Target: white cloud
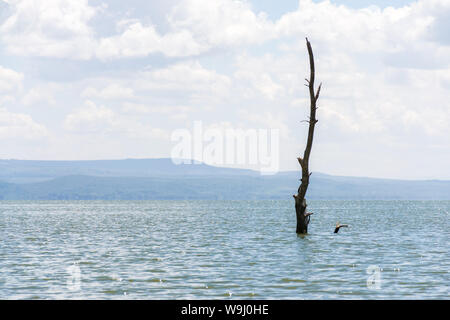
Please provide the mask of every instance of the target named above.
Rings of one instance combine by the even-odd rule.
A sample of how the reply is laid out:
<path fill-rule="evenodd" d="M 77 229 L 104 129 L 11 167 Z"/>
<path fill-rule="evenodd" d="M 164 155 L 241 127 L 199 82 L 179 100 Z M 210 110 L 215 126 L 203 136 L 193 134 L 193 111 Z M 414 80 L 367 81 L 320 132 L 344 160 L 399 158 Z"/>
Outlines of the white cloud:
<path fill-rule="evenodd" d="M 40 102 L 44 102 L 48 107 L 49 105 L 54 106 L 56 103 L 56 101 L 49 89 L 42 87 L 36 87 L 31 89 L 23 96 L 22 100 L 21 100 L 24 105 L 28 106 L 33 105 Z"/>
<path fill-rule="evenodd" d="M 15 96 L 9 95 L 0 95 L 0 105 L 4 106 L 16 102 L 16 100 Z"/>
<path fill-rule="evenodd" d="M 236 45 L 247 45 L 261 43 L 274 37 L 275 33 L 272 23 L 264 13 L 255 14 L 248 3 L 244 1 L 214 0 L 207 1 L 197 0 L 185 0 L 180 2 L 174 9 L 168 18 L 172 28 L 187 30 L 192 34 L 194 39 L 211 47 L 226 47 Z"/>
<path fill-rule="evenodd" d="M 177 63 L 165 68 L 141 72 L 136 78 L 135 87 L 142 91 L 155 91 L 167 95 L 171 92 L 188 100 L 187 102 L 195 101 L 204 103 L 212 100 L 217 102 L 227 96 L 232 85 L 231 79 L 227 76 L 203 67 L 198 61 L 185 61 L 187 62 Z"/>
<path fill-rule="evenodd" d="M 299 7 L 296 11 L 285 14 L 276 22 L 276 29 L 279 36 L 292 37 L 303 37 L 308 36 L 322 52 L 331 51 L 338 54 L 343 53 L 347 55 L 362 54 L 370 54 L 374 57 L 385 56 L 384 62 L 401 67 L 434 68 L 438 65 L 450 65 L 450 49 L 448 45 L 449 36 L 431 37 L 432 30 L 441 25 L 450 18 L 450 2 L 438 0 L 421 0 L 399 8 L 388 7 L 384 9 L 373 6 L 361 9 L 354 9 L 343 6 L 338 6 L 328 1 L 316 3 L 310 0 L 299 0 Z"/>
<path fill-rule="evenodd" d="M 413 50 L 422 56 L 421 47 L 416 41 L 430 41 L 428 53 L 432 52 L 443 61 L 449 62 L 448 51 L 437 47 L 450 44 L 450 36 L 441 30 L 447 29 L 450 13 L 450 3 L 444 0 L 420 0 L 400 8 L 388 7 L 382 10 L 375 6 L 361 9 L 352 9 L 342 5 L 338 6 L 328 1 L 317 3 L 310 0 L 300 0 L 298 10 L 284 14 L 278 21 L 272 21 L 263 13 L 255 13 L 247 1 L 217 0 L 181 0 L 167 16 L 169 27 L 165 34 L 159 33 L 151 23 L 145 23 L 137 18 L 121 17 L 115 23 L 118 29 L 118 34 L 107 37 L 99 37 L 96 32 L 97 26 L 91 25 L 91 21 L 98 12 L 107 10 L 105 5 L 98 7 L 90 6 L 87 0 L 74 1 L 62 0 L 50 0 L 43 2 L 35 0 L 8 1 L 13 12 L 0 27 L 3 41 L 10 52 L 20 55 L 42 56 L 79 59 L 99 58 L 103 60 L 128 57 L 141 57 L 157 53 L 161 53 L 169 57 L 194 56 L 215 48 L 229 48 L 263 43 L 273 39 L 283 39 L 287 37 L 303 37 L 307 35 L 316 42 L 337 51 L 348 50 L 359 52 L 369 52 L 378 51 L 388 54 L 396 54 L 388 61 L 397 61 L 396 56 Z"/>
<path fill-rule="evenodd" d="M 3 41 L 10 52 L 17 55 L 38 56 L 78 59 L 88 59 L 96 57 L 102 60 L 118 58 L 141 57 L 157 53 L 161 53 L 169 57 L 194 56 L 216 47 L 261 43 L 276 36 L 272 24 L 264 14 L 254 14 L 247 3 L 243 1 L 216 0 L 207 2 L 194 0 L 181 1 L 172 11 L 168 17 L 171 28 L 166 34 L 159 34 L 153 25 L 144 23 L 137 19 L 122 19 L 116 22 L 119 34 L 105 38 L 96 37 L 95 29 L 89 23 L 97 13 L 106 8 L 89 6 L 88 1 L 49 0 L 42 3 L 36 0 L 26 1 L 8 1 L 13 12 L 0 27 L 0 31 L 3 35 Z"/>
<path fill-rule="evenodd" d="M 178 89 L 190 84 L 198 88 L 206 86 L 209 84 L 220 83 L 224 85 L 230 84 L 230 79 L 226 76 L 220 74 L 213 70 L 206 69 L 197 61 L 188 61 L 185 62 L 174 64 L 166 68 L 147 71 L 144 74 L 153 81 L 152 86 L 158 86 L 159 83 L 162 88 L 173 88 Z"/>
<path fill-rule="evenodd" d="M 205 47 L 199 44 L 194 40 L 189 32 L 182 30 L 164 35 L 160 35 L 152 25 L 148 26 L 144 26 L 139 22 L 133 22 L 119 35 L 101 39 L 95 54 L 101 59 L 106 59 L 128 57 L 141 57 L 156 53 L 162 53 L 170 57 L 175 56 L 189 56 L 198 54 L 205 51 Z M 119 24 L 121 25 L 124 23 L 120 21 Z"/>
<path fill-rule="evenodd" d="M 21 86 L 24 76 L 23 74 L 7 68 L 0 66 L 0 92 L 10 91 L 17 88 Z"/>
<path fill-rule="evenodd" d="M 12 8 L 12 13 L 0 27 L 0 32 L 2 35 L 2 40 L 10 53 L 18 55 L 44 56 L 48 57 L 69 58 L 85 59 L 89 58 L 92 54 L 93 39 L 94 33 L 92 29 L 88 24 L 89 20 L 95 15 L 98 9 L 90 6 L 87 0 L 72 1 L 62 0 L 48 0 L 44 1 L 32 0 L 7 1 Z"/>
<path fill-rule="evenodd" d="M 108 99 L 126 99 L 133 98 L 134 94 L 133 89 L 116 84 L 113 83 L 107 86 L 102 89 L 98 89 L 91 87 L 86 88 L 81 94 L 81 97 Z"/>
<path fill-rule="evenodd" d="M 121 116 L 111 109 L 104 106 L 97 106 L 94 102 L 87 100 L 83 106 L 74 112 L 66 116 L 64 123 L 64 128 L 69 131 L 76 133 L 88 134 L 117 135 L 125 136 L 129 138 L 152 139 L 168 139 L 168 134 L 165 130 L 144 124 L 135 118 Z"/>
<path fill-rule="evenodd" d="M 137 103 L 125 102 L 122 107 L 122 111 L 126 113 L 149 114 L 153 113 L 168 114 L 184 114 L 188 112 L 192 111 L 192 107 L 186 106 L 158 106 L 142 104 Z"/>
<path fill-rule="evenodd" d="M 289 139 L 290 131 L 285 119 L 283 119 L 283 115 L 279 113 L 275 113 L 268 111 L 263 111 L 259 113 L 253 113 L 246 110 L 240 110 L 239 113 L 241 119 L 252 124 L 252 127 L 259 126 L 254 129 L 278 129 L 280 132 L 282 138 Z"/>
<path fill-rule="evenodd" d="M 9 111 L 5 108 L 0 108 L 0 139 L 25 139 L 30 140 L 39 139 L 48 136 L 48 130 L 44 125 L 36 123 L 29 115 L 21 113 L 13 113 Z"/>
<path fill-rule="evenodd" d="M 69 130 L 74 131 L 78 131 L 88 133 L 96 132 L 101 131 L 108 130 L 117 123 L 116 116 L 112 110 L 107 108 L 103 106 L 98 106 L 93 102 L 88 100 L 83 107 L 72 113 L 67 115 L 64 123 L 64 127 Z"/>
<path fill-rule="evenodd" d="M 280 85 L 279 80 L 275 78 L 286 76 L 290 74 L 280 66 L 280 63 L 276 62 L 273 56 L 269 55 L 266 55 L 260 58 L 248 56 L 239 56 L 236 60 L 236 70 L 233 75 L 234 79 L 240 83 L 240 88 L 245 88 L 243 94 L 249 98 L 253 98 L 258 95 L 264 97 L 264 99 L 274 100 L 280 96 L 286 94 L 284 86 Z"/>
<path fill-rule="evenodd" d="M 339 6 L 327 1 L 315 3 L 311 0 L 300 0 L 298 9 L 282 16 L 276 24 L 277 31 L 280 35 L 289 36 L 303 36 L 307 35 L 312 39 L 334 45 L 332 49 L 338 51 L 344 49 L 354 51 L 372 51 L 377 50 L 396 51 L 400 47 L 424 35 L 427 27 L 433 22 L 429 17 L 417 15 L 411 6 L 396 8 L 388 7 L 382 10 L 375 6 L 361 9 L 354 9 L 343 6 Z"/>

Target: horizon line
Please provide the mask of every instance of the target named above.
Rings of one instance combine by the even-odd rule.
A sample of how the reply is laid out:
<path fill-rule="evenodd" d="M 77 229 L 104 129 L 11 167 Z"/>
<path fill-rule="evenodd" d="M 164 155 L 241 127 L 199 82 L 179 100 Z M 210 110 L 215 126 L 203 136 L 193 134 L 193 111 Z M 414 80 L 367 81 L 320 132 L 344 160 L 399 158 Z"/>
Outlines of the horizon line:
<path fill-rule="evenodd" d="M 174 160 L 169 157 L 159 157 L 157 158 L 128 158 L 106 159 L 94 159 L 72 160 L 65 159 L 63 160 L 51 160 L 27 159 L 5 158 L 0 158 L 0 161 L 4 161 L 43 162 L 85 162 L 108 161 L 115 161 L 138 160 Z M 361 176 L 334 174 L 325 173 L 321 171 L 313 171 L 312 174 L 317 173 L 323 175 L 346 178 L 360 178 L 384 180 L 405 181 L 450 181 L 450 178 L 443 179 L 433 178 L 423 178 L 419 179 L 415 178 L 401 178 L 383 177 Z M 187 164 L 183 163 L 182 165 L 204 165 L 216 168 L 226 169 L 243 170 L 251 171 L 255 173 L 260 173 L 260 171 L 254 169 L 233 167 L 217 166 L 193 159 L 185 159 L 193 162 L 191 164 Z M 295 170 L 279 170 L 275 174 L 282 174 L 298 172 Z M 176 165 L 181 165 L 179 164 L 173 164 Z M 301 170 L 298 171 L 300 174 Z"/>

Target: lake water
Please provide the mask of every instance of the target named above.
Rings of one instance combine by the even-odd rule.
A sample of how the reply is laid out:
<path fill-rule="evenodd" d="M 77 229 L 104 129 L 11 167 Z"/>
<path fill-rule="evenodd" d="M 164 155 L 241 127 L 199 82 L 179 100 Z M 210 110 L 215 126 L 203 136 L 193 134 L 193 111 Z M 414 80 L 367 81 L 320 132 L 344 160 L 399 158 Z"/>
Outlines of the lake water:
<path fill-rule="evenodd" d="M 313 212 L 308 236 L 299 237 L 295 233 L 295 215 L 292 201 L 267 201 L 0 201 L 0 299 L 449 299 L 449 278 L 450 201 L 309 201 L 309 210 Z M 349 224 L 350 228 L 342 228 L 338 234 L 333 233 L 336 221 Z"/>

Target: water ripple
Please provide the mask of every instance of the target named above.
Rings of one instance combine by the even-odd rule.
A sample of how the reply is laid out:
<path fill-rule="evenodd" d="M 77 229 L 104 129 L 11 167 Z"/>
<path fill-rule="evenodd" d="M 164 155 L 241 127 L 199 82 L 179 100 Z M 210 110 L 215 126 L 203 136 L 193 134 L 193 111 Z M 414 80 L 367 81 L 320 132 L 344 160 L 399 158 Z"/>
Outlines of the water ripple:
<path fill-rule="evenodd" d="M 450 259 L 449 248 L 450 223 L 448 217 L 450 201 L 311 201 L 309 205 L 315 213 L 311 220 L 310 235 L 299 237 L 294 233 L 295 217 L 292 201 L 0 201 L 0 224 L 2 245 L 0 249 L 0 299 L 448 299 Z M 351 226 L 337 234 L 333 234 L 334 225 L 338 220 Z"/>

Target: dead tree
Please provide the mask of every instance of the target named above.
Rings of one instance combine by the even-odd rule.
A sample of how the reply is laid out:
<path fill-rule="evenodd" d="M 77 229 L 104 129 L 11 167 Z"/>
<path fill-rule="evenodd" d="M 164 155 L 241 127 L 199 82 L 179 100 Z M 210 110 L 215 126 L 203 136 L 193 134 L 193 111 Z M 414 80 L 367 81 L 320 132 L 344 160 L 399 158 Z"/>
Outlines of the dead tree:
<path fill-rule="evenodd" d="M 306 42 L 309 56 L 310 68 L 310 78 L 306 80 L 307 84 L 304 84 L 309 88 L 310 102 L 310 114 L 308 122 L 309 124 L 309 128 L 307 142 L 303 157 L 304 158 L 299 157 L 297 158 L 302 170 L 302 174 L 301 183 L 298 189 L 297 195 L 294 195 L 297 222 L 296 231 L 299 234 L 306 234 L 307 231 L 311 213 L 307 213 L 306 208 L 307 206 L 305 197 L 309 183 L 309 179 L 311 174 L 309 171 L 309 161 L 313 140 L 315 125 L 318 121 L 316 118 L 316 109 L 317 111 L 316 103 L 319 97 L 322 83 L 318 86 L 317 92 L 314 88 L 315 71 L 313 51 L 310 43 L 306 37 Z"/>

